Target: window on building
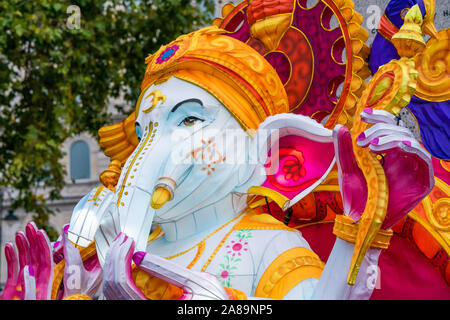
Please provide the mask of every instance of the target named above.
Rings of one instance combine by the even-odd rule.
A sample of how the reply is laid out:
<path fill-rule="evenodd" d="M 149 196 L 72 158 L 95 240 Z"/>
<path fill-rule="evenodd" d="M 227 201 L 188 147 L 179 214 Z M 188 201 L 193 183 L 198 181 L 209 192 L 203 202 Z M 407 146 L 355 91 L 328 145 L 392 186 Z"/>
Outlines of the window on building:
<path fill-rule="evenodd" d="M 70 172 L 72 180 L 85 179 L 90 179 L 90 150 L 88 144 L 84 141 L 76 141 L 71 145 L 70 150 Z"/>

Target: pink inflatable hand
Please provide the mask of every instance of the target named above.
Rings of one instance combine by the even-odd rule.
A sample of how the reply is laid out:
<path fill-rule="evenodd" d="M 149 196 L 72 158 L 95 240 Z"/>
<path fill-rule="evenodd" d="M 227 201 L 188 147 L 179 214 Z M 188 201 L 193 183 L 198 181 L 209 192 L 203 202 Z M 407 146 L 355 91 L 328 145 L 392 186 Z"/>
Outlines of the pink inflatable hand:
<path fill-rule="evenodd" d="M 132 238 L 130 238 L 123 233 L 120 233 L 114 241 L 109 249 L 105 259 L 103 283 L 103 293 L 107 300 L 148 300 L 136 285 L 132 279 L 131 266 L 135 243 Z"/>
<path fill-rule="evenodd" d="M 398 119 L 388 112 L 382 110 L 366 109 L 361 114 L 361 118 L 366 122 L 375 124 L 358 137 L 358 145 L 364 147 L 368 147 L 372 152 L 383 155 L 383 168 L 387 179 L 389 191 L 389 200 L 386 218 L 381 228 L 388 229 L 403 218 L 407 214 L 418 205 L 421 200 L 430 192 L 434 185 L 434 176 L 431 157 L 427 151 L 421 146 L 412 133 L 407 128 L 394 124 Z"/>
<path fill-rule="evenodd" d="M 53 277 L 53 265 L 50 242 L 46 234 L 43 230 L 37 230 L 36 225 L 32 222 L 27 224 L 25 233 L 19 231 L 16 235 L 16 242 L 17 252 L 11 243 L 6 244 L 5 249 L 5 254 L 7 262 L 7 279 L 4 291 L 0 297 L 3 300 L 46 300 L 50 298 L 50 293 Z"/>
<path fill-rule="evenodd" d="M 64 297 L 76 294 L 83 294 L 92 297 L 97 293 L 102 281 L 102 269 L 96 256 L 87 267 L 83 262 L 79 251 L 68 238 L 68 231 L 69 225 L 65 225 L 63 229 L 62 240 L 65 263 L 64 276 L 63 280 L 64 284 Z"/>
<path fill-rule="evenodd" d="M 36 291 L 37 289 L 36 298 L 39 300 L 46 300 L 50 299 L 51 289 L 53 278 L 53 269 L 54 265 L 53 262 L 51 245 L 47 235 L 44 230 L 38 230 L 33 221 L 27 224 L 25 231 L 28 241 L 30 245 L 29 249 L 29 253 L 30 264 L 33 268 L 36 276 Z"/>
<path fill-rule="evenodd" d="M 335 149 L 335 153 L 338 169 L 338 178 L 343 202 L 344 212 L 356 221 L 360 218 L 365 208 L 367 197 L 367 185 L 362 172 L 358 165 L 355 157 L 353 151 L 351 136 L 347 128 L 337 124 L 333 131 L 333 136 Z"/>
<path fill-rule="evenodd" d="M 56 265 L 64 259 L 64 247 L 62 239 L 62 236 L 60 235 L 57 240 L 53 244 L 53 251 L 52 249 L 53 256 L 53 260 Z"/>
<path fill-rule="evenodd" d="M 5 246 L 5 254 L 7 265 L 7 280 L 3 291 L 0 297 L 1 300 L 23 300 L 24 296 L 22 288 L 24 288 L 23 269 L 21 266 L 19 269 L 19 263 L 17 259 L 17 255 L 12 243 L 7 243 Z M 17 242 L 17 235 L 16 237 L 16 244 Z"/>
<path fill-rule="evenodd" d="M 431 190 L 434 184 L 434 179 L 431 158 L 408 129 L 397 125 L 396 117 L 384 110 L 365 109 L 361 116 L 364 121 L 375 124 L 359 136 L 356 143 L 362 147 L 368 147 L 372 152 L 383 155 L 382 163 L 388 184 L 389 194 L 389 201 L 386 216 L 382 228 L 389 229 L 417 205 Z M 357 220 L 363 212 L 367 196 L 367 186 L 361 171 L 357 166 L 354 156 L 349 131 L 344 127 L 337 125 L 333 132 L 335 140 L 335 146 L 339 175 L 339 182 L 342 194 L 345 212 L 350 215 L 353 219 Z"/>
<path fill-rule="evenodd" d="M 230 298 L 226 291 L 218 279 L 214 275 L 204 272 L 194 271 L 180 265 L 164 258 L 145 252 L 140 251 L 135 253 L 133 260 L 140 269 L 173 285 L 183 289 L 183 295 L 178 299 L 183 300 L 227 300 Z"/>

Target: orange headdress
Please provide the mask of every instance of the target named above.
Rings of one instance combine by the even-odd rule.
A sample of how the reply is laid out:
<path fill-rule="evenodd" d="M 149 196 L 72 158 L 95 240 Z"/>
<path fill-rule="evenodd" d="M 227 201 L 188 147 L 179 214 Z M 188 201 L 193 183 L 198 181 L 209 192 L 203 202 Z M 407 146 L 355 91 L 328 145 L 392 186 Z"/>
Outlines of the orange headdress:
<path fill-rule="evenodd" d="M 267 116 L 289 112 L 300 114 L 310 117 L 330 128 L 339 123 L 351 127 L 356 103 L 364 88 L 363 78 L 370 74 L 365 60 L 370 49 L 363 43 L 367 38 L 367 31 L 361 27 L 362 17 L 354 11 L 351 0 L 342 0 L 337 6 L 334 0 L 322 0 L 311 10 L 305 7 L 305 1 L 285 0 L 253 0 L 241 2 L 238 6 L 227 4 L 222 9 L 223 18 L 214 19 L 214 26 L 181 36 L 146 59 L 147 68 L 141 87 L 143 93 L 149 85 L 161 83 L 173 76 L 192 83 L 204 89 L 214 96 L 231 112 L 244 128 L 256 129 Z M 106 155 L 120 161 L 123 165 L 138 143 L 134 130 L 135 113 L 121 123 L 99 129 L 100 143 Z M 340 28 L 331 29 L 330 20 L 334 14 L 338 19 Z"/>
<path fill-rule="evenodd" d="M 147 66 L 145 75 L 141 87 L 141 93 L 153 84 L 166 80 L 172 76 L 192 83 L 204 89 L 216 97 L 236 118 L 246 129 L 256 129 L 266 117 L 275 114 L 289 112 L 287 96 L 282 83 L 276 71 L 264 57 L 252 48 L 241 41 L 224 35 L 227 32 L 216 27 L 208 27 L 180 37 L 169 44 L 160 48 L 157 52 L 146 59 Z"/>

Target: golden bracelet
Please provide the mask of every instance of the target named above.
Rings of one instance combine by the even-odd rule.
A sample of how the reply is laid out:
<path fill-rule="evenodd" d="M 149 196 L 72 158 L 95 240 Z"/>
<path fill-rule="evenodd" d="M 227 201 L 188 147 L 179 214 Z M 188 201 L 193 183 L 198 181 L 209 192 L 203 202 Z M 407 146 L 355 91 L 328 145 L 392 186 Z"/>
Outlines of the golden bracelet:
<path fill-rule="evenodd" d="M 75 294 L 73 295 L 67 296 L 67 297 L 62 300 L 92 300 L 92 298 L 87 295 L 83 294 Z"/>
<path fill-rule="evenodd" d="M 349 217 L 344 215 L 336 215 L 335 222 L 333 232 L 337 237 L 348 242 L 355 243 L 357 234 L 358 232 L 359 224 Z M 392 230 L 379 230 L 371 244 L 371 248 L 382 249 L 388 248 L 393 232 Z"/>

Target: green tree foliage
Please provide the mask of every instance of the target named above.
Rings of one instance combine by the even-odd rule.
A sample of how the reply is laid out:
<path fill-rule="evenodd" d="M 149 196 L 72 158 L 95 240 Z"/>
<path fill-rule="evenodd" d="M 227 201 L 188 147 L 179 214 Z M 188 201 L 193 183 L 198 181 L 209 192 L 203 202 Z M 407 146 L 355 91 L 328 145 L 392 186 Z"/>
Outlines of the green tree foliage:
<path fill-rule="evenodd" d="M 98 129 L 111 121 L 109 100 L 123 95 L 124 105 L 113 106 L 121 113 L 128 113 L 136 103 L 145 69 L 144 58 L 181 34 L 190 32 L 211 22 L 214 8 L 213 0 L 147 0 L 113 1 L 91 0 L 0 0 L 0 187 L 15 190 L 12 208 L 21 208 L 34 213 L 33 218 L 40 227 L 46 228 L 51 238 L 56 236 L 55 231 L 47 227 L 50 210 L 47 202 L 61 197 L 60 193 L 64 185 L 65 168 L 60 164 L 62 143 L 69 137 L 84 131 L 96 135 Z"/>

